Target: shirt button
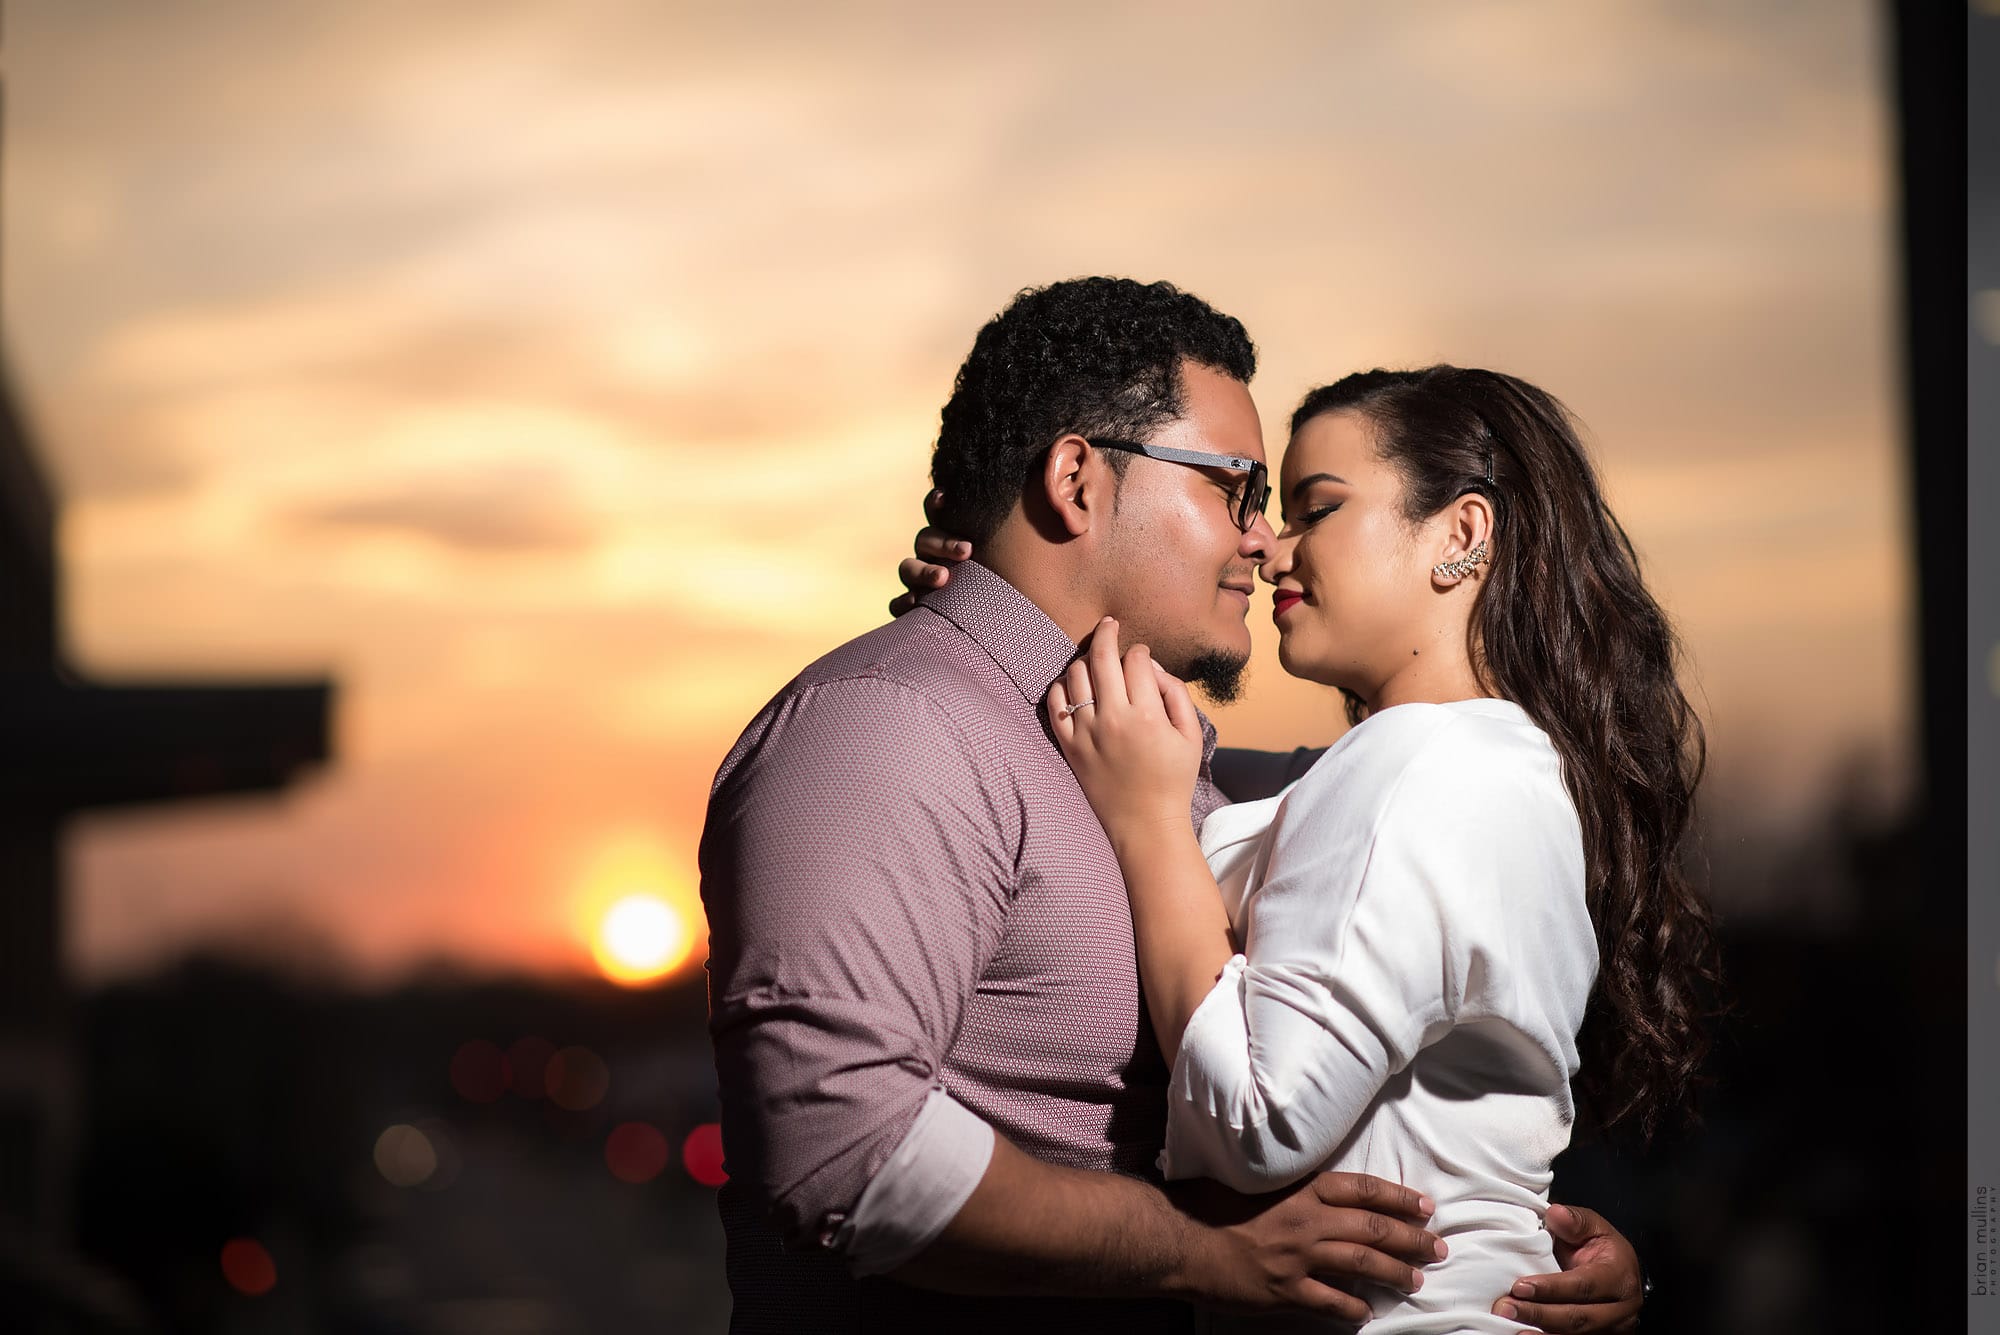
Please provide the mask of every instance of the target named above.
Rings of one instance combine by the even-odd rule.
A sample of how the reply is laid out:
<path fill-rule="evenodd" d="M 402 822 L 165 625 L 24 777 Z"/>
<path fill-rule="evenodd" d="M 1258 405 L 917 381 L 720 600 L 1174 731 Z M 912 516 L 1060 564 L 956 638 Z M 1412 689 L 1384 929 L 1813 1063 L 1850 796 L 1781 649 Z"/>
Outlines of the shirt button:
<path fill-rule="evenodd" d="M 829 1249 L 834 1246 L 840 1229 L 846 1220 L 846 1215 L 838 1210 L 824 1215 L 818 1239 L 819 1245 L 823 1248 Z"/>

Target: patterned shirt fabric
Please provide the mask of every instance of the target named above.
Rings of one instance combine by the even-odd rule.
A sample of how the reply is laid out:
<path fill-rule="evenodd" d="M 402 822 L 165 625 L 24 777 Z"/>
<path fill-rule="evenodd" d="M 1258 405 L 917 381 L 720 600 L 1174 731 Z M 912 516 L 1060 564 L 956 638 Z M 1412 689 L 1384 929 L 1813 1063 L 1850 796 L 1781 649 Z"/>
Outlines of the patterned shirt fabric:
<path fill-rule="evenodd" d="M 845 644 L 807 669 L 762 710 L 726 758 L 714 783 L 701 849 L 702 893 L 711 928 L 711 1027 L 720 1081 L 729 1183 L 720 1191 L 737 1335 L 784 1331 L 1170 1331 L 1190 1328 L 1190 1309 L 1172 1303 L 958 1297 L 849 1273 L 845 1224 L 868 1182 L 894 1153 L 934 1090 L 943 1090 L 1024 1151 L 1054 1164 L 1156 1179 L 1168 1076 L 1140 1001 L 1129 904 L 1111 847 L 1047 728 L 1041 700 L 1078 648 L 1043 612 L 992 570 L 967 561 L 914 612 Z M 1225 800 L 1210 782 L 1206 754 L 1191 813 L 1196 824 Z"/>

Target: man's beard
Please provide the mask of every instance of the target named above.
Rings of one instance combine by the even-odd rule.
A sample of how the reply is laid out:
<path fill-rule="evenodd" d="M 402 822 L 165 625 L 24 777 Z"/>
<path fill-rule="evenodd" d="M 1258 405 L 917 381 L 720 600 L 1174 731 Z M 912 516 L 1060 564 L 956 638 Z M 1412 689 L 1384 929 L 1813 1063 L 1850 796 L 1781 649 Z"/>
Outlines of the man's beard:
<path fill-rule="evenodd" d="M 1196 655 L 1179 674 L 1189 685 L 1200 688 L 1212 703 L 1223 705 L 1233 703 L 1241 694 L 1244 676 L 1249 660 L 1247 655 L 1218 650 L 1209 650 Z"/>

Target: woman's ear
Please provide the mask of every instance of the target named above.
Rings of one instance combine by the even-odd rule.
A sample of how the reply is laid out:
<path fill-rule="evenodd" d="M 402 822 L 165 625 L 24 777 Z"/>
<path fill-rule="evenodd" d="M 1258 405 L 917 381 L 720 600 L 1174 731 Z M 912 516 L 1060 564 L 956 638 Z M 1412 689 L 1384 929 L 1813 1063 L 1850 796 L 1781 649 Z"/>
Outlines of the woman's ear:
<path fill-rule="evenodd" d="M 1045 500 L 1057 522 L 1072 538 L 1088 532 L 1094 512 L 1108 508 L 1104 504 L 1105 489 L 1110 483 L 1109 471 L 1099 454 L 1080 435 L 1070 434 L 1059 438 L 1045 456 L 1040 478 Z"/>
<path fill-rule="evenodd" d="M 1434 550 L 1433 581 L 1447 587 L 1473 576 L 1479 567 L 1489 560 L 1497 518 L 1491 500 L 1483 494 L 1468 491 L 1440 512 L 1442 545 Z"/>

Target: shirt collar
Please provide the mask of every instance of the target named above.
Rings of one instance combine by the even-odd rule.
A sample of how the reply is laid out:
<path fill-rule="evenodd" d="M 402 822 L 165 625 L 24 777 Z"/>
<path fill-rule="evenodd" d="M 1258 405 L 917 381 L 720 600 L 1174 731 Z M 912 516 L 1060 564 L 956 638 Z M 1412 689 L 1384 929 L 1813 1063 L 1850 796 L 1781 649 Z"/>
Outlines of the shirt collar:
<path fill-rule="evenodd" d="M 945 618 L 981 646 L 1003 670 L 1032 707 L 1041 709 L 1049 688 L 1075 658 L 1080 648 L 1044 611 L 999 574 L 971 559 L 952 566 L 948 584 L 924 595 L 921 605 Z M 1218 736 L 1206 713 L 1197 710 L 1204 738 L 1204 777 Z"/>
<path fill-rule="evenodd" d="M 981 646 L 1010 678 L 1031 706 L 1041 706 L 1048 690 L 1075 657 L 1079 647 L 1040 608 L 1004 578 L 973 559 L 951 566 L 949 583 L 925 595 L 921 605 L 945 618 Z"/>

